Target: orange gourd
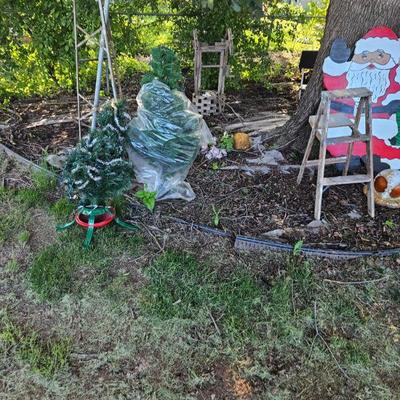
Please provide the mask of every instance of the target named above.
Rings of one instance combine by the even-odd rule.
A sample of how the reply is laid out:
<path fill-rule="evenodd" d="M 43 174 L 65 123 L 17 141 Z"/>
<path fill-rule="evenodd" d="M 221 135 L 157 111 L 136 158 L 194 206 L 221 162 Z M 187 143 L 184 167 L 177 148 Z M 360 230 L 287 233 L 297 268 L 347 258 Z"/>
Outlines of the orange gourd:
<path fill-rule="evenodd" d="M 375 190 L 378 192 L 384 192 L 386 189 L 388 185 L 388 183 L 385 177 L 381 176 L 380 176 L 376 178 L 374 184 Z"/>
<path fill-rule="evenodd" d="M 250 138 L 248 134 L 243 132 L 238 132 L 233 135 L 234 147 L 237 150 L 248 150 L 251 146 Z"/>
<path fill-rule="evenodd" d="M 390 193 L 390 195 L 392 198 L 396 198 L 400 197 L 400 186 L 396 186 Z"/>

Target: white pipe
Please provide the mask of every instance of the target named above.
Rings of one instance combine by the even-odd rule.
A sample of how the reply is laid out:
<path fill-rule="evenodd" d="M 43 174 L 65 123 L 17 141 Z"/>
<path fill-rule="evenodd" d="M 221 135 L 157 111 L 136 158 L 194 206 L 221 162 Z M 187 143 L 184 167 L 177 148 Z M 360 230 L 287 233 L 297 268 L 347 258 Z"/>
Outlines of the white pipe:
<path fill-rule="evenodd" d="M 94 130 L 96 126 L 97 113 L 99 105 L 102 76 L 102 72 L 104 56 L 104 49 L 105 43 L 104 32 L 102 29 L 98 58 L 98 62 L 96 80 L 94 99 L 92 117 L 91 125 L 91 129 Z M 104 7 L 104 12 L 105 22 L 108 23 L 109 15 L 110 0 L 105 0 Z"/>
<path fill-rule="evenodd" d="M 81 132 L 82 128 L 81 127 L 81 119 L 80 96 L 80 92 L 79 69 L 79 54 L 78 50 L 77 23 L 77 19 L 76 0 L 73 0 L 73 14 L 74 32 L 75 54 L 75 68 L 76 86 L 77 106 L 78 128 L 79 141 L 80 140 L 81 140 L 82 133 Z"/>

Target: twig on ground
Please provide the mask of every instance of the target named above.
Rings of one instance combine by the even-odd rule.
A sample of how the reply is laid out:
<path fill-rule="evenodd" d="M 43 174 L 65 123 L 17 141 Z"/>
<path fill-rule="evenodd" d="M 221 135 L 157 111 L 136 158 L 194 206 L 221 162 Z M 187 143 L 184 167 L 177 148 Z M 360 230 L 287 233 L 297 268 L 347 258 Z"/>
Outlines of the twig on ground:
<path fill-rule="evenodd" d="M 45 119 L 47 118 L 37 121 L 33 122 L 23 127 L 23 129 L 27 129 L 36 128 L 42 126 L 54 125 L 71 123 L 75 122 L 75 118 L 73 118 L 69 116 L 63 116 L 57 119 Z"/>
<path fill-rule="evenodd" d="M 292 278 L 291 280 L 291 297 L 293 310 L 293 314 L 296 314 L 296 306 L 295 302 L 294 287 L 294 282 Z"/>
<path fill-rule="evenodd" d="M 359 285 L 371 283 L 375 283 L 383 281 L 388 279 L 389 277 L 387 276 L 382 277 L 377 279 L 360 281 L 341 281 L 326 279 L 322 280 L 325 282 L 337 284 L 342 285 Z"/>
<path fill-rule="evenodd" d="M 285 148 L 291 144 L 296 140 L 299 138 L 295 138 L 282 145 L 277 147 L 273 147 L 274 150 L 280 150 Z"/>
<path fill-rule="evenodd" d="M 221 332 L 211 312 L 209 308 L 207 306 L 207 310 L 211 319 L 216 330 L 219 336 L 220 334 L 221 336 Z"/>
<path fill-rule="evenodd" d="M 14 110 L 7 108 L 4 109 L 5 112 L 13 115 L 17 117 L 19 121 L 22 121 L 22 118 L 20 114 Z"/>
<path fill-rule="evenodd" d="M 245 121 L 243 117 L 239 116 L 241 115 L 239 114 L 234 110 L 232 106 L 231 106 L 227 103 L 226 102 L 225 106 L 229 107 L 237 118 L 242 122 L 244 122 Z"/>
<path fill-rule="evenodd" d="M 164 248 L 160 243 L 156 237 L 145 224 L 141 223 L 141 224 L 152 238 L 156 244 L 159 248 L 162 253 L 166 252 L 165 251 Z"/>

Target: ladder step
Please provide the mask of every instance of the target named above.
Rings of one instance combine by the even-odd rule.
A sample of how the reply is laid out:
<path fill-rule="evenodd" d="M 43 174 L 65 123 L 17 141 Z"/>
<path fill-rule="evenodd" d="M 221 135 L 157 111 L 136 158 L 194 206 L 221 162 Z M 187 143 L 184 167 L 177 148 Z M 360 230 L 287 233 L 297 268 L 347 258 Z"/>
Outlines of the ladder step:
<path fill-rule="evenodd" d="M 347 136 L 332 138 L 328 138 L 327 141 L 327 145 L 338 144 L 347 144 L 359 142 L 366 142 L 370 141 L 370 140 L 369 136 L 365 135 L 355 135 L 351 136 Z"/>
<path fill-rule="evenodd" d="M 342 163 L 346 162 L 347 158 L 348 157 L 343 156 L 343 157 L 330 158 L 325 160 L 325 165 L 330 165 Z M 306 167 L 312 167 L 317 166 L 320 164 L 320 160 L 310 160 L 306 162 Z"/>
<path fill-rule="evenodd" d="M 365 174 L 360 174 L 360 175 L 338 176 L 334 177 L 324 178 L 322 182 L 323 186 L 327 186 L 345 184 L 368 183 L 372 181 L 374 179 L 370 176 Z"/>
<path fill-rule="evenodd" d="M 360 97 L 358 98 L 372 96 L 372 92 L 368 89 L 364 87 L 362 88 L 343 89 L 328 91 L 323 91 L 322 93 L 322 97 L 327 97 L 325 98 L 333 99 L 355 97 Z"/>
<path fill-rule="evenodd" d="M 220 53 L 226 50 L 226 46 L 224 45 L 225 46 L 220 46 L 216 47 L 212 46 L 208 47 L 207 46 L 199 48 L 200 52 L 205 53 Z"/>
<path fill-rule="evenodd" d="M 348 118 L 345 115 L 341 114 L 331 114 L 333 115 L 329 115 L 328 122 L 328 128 L 345 127 L 349 127 L 354 128 L 354 123 Z M 309 117 L 309 122 L 312 128 L 316 128 L 316 124 L 317 116 L 313 115 Z M 318 129 L 322 129 L 321 122 L 321 118 L 319 124 Z"/>

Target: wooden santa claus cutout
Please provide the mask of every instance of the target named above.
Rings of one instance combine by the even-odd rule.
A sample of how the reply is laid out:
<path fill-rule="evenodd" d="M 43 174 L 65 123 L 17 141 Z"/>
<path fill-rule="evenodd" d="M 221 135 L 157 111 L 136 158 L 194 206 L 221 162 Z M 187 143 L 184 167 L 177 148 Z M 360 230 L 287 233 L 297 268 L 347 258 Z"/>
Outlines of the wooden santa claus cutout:
<path fill-rule="evenodd" d="M 325 60 L 323 66 L 323 79 L 325 88 L 329 90 L 366 87 L 372 91 L 372 113 L 373 151 L 375 156 L 377 171 L 387 168 L 400 169 L 400 137 L 399 133 L 400 117 L 400 41 L 398 37 L 389 27 L 380 26 L 370 30 L 365 36 L 356 43 L 353 56 L 350 58 L 351 51 L 342 39 L 338 39 L 333 43 L 330 55 Z M 331 113 L 343 113 L 353 120 L 358 99 L 343 99 L 331 103 Z M 346 155 L 347 144 L 328 146 L 329 152 L 334 156 Z M 350 136 L 350 128 L 331 128 L 328 133 L 328 137 L 344 136 L 347 132 Z M 366 153 L 365 143 L 355 143 L 353 155 L 363 157 Z M 359 125 L 362 133 L 365 126 L 363 117 Z"/>

